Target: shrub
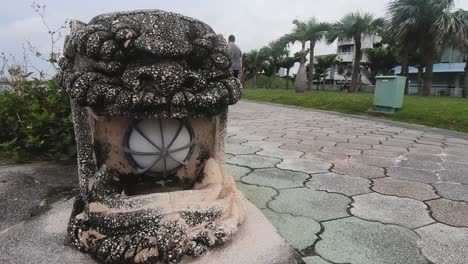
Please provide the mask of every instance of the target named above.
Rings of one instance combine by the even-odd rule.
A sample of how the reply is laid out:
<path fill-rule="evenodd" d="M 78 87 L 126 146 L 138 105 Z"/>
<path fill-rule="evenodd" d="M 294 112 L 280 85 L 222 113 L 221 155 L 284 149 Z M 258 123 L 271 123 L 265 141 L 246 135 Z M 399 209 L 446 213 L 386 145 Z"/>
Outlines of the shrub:
<path fill-rule="evenodd" d="M 33 80 L 23 84 L 21 93 L 6 91 L 0 92 L 0 154 L 2 158 L 16 162 L 20 162 L 46 160 L 61 161 L 74 159 L 76 153 L 71 112 L 69 100 L 64 92 L 57 84 L 54 80 L 45 81 Z"/>

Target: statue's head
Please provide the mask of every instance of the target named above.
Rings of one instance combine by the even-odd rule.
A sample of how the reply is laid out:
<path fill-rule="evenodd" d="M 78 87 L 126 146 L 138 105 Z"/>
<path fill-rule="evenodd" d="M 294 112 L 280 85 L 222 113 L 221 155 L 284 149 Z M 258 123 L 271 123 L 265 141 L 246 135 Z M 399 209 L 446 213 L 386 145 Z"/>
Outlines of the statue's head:
<path fill-rule="evenodd" d="M 59 81 L 71 98 L 78 151 L 80 194 L 77 198 L 69 225 L 69 234 L 73 244 L 104 262 L 154 263 L 158 261 L 165 263 L 177 262 L 184 254 L 198 256 L 214 245 L 224 243 L 236 230 L 243 217 L 242 200 L 231 177 L 227 175 L 224 160 L 224 137 L 228 105 L 236 103 L 240 98 L 242 87 L 239 80 L 229 73 L 231 52 L 225 40 L 207 25 L 197 20 L 172 13 L 156 10 L 147 10 L 106 14 L 95 17 L 89 23 L 73 22 L 65 44 L 64 57 L 60 63 L 62 70 Z"/>

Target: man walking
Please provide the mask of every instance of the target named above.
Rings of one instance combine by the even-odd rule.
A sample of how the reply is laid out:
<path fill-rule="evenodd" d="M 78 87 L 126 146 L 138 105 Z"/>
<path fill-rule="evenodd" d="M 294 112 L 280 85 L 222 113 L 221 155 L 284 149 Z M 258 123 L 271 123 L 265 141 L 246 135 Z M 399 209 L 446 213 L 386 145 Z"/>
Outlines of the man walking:
<path fill-rule="evenodd" d="M 235 43 L 235 37 L 234 35 L 230 35 L 228 39 L 228 44 L 231 48 L 232 52 L 232 60 L 231 69 L 233 76 L 237 78 L 241 77 L 242 73 L 242 53 L 240 49 Z"/>

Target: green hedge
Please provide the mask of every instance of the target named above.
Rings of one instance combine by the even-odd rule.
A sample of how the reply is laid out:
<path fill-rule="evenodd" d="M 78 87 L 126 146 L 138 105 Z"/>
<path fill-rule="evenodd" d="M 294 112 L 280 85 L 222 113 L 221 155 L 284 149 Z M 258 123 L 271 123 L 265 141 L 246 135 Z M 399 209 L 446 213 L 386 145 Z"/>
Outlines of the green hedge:
<path fill-rule="evenodd" d="M 53 80 L 47 81 L 41 81 L 35 80 L 26 82 L 25 87 L 22 87 L 22 94 L 8 91 L 0 92 L 0 155 L 2 159 L 15 162 L 40 161 L 40 160 L 57 161 L 71 160 L 75 158 L 76 153 L 71 112 L 68 98 L 62 89 Z"/>

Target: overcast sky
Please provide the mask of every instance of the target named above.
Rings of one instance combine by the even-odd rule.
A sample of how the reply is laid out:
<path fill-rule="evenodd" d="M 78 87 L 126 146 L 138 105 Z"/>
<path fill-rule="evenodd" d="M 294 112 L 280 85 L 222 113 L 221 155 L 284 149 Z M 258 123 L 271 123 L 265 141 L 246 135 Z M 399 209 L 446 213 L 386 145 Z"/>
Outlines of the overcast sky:
<path fill-rule="evenodd" d="M 370 12 L 377 17 L 385 15 L 387 0 L 228 0 L 36 0 L 37 3 L 47 5 L 46 18 L 53 27 L 59 26 L 67 19 L 75 19 L 87 22 L 95 15 L 108 12 L 138 9 L 160 9 L 179 13 L 199 19 L 212 26 L 215 31 L 226 36 L 230 34 L 236 35 L 238 44 L 244 52 L 254 48 L 260 48 L 264 45 L 290 31 L 293 27 L 291 22 L 295 19 L 305 20 L 311 17 L 315 17 L 321 21 L 334 22 L 347 13 L 353 11 Z M 22 54 L 21 47 L 26 41 L 30 41 L 46 54 L 49 43 L 47 32 L 40 19 L 30 6 L 32 1 L 28 0 L 2 0 L 0 18 L 0 52 L 11 53 L 18 57 Z M 326 54 L 335 52 L 336 48 L 333 44 L 329 46 L 322 43 L 317 46 L 317 54 Z M 455 0 L 457 8 L 468 9 L 468 0 Z"/>

